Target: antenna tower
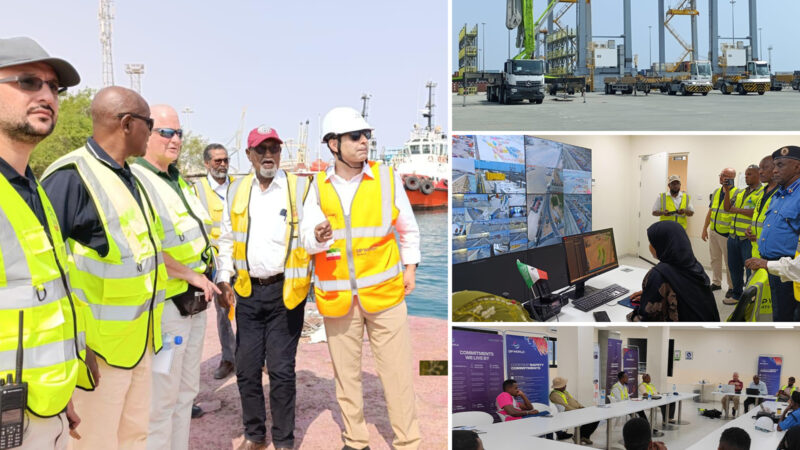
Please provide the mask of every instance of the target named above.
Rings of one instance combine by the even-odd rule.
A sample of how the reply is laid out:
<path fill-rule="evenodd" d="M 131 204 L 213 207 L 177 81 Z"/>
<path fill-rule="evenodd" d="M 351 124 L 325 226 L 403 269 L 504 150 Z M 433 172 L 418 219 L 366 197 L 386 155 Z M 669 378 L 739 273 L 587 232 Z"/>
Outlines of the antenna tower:
<path fill-rule="evenodd" d="M 113 63 L 112 54 L 112 22 L 114 17 L 113 4 L 113 0 L 100 0 L 98 16 L 100 28 L 100 40 L 102 51 L 102 78 L 104 87 L 114 85 Z"/>

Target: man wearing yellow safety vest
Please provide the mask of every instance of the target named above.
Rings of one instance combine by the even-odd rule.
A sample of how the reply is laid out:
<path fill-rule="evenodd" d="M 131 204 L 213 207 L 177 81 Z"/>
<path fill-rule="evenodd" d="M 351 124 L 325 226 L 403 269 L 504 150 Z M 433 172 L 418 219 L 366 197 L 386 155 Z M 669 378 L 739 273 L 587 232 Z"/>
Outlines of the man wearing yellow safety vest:
<path fill-rule="evenodd" d="M 728 305 L 735 305 L 739 300 L 742 294 L 745 281 L 750 278 L 750 269 L 745 270 L 744 261 L 750 258 L 752 254 L 752 247 L 750 241 L 746 236 L 746 231 L 751 225 L 756 202 L 763 196 L 764 189 L 760 182 L 758 166 L 749 165 L 745 172 L 745 181 L 748 186 L 744 189 L 738 189 L 735 193 L 731 193 L 733 187 L 724 185 L 722 189 L 726 191 L 724 198 L 724 210 L 731 215 L 731 229 L 729 233 L 727 245 L 728 261 L 728 270 L 733 283 L 732 292 L 722 302 Z"/>
<path fill-rule="evenodd" d="M 64 60 L 52 58 L 31 38 L 0 39 L 0 246 L 2 253 L 0 260 L 0 355 L 0 380 L 12 375 L 15 383 L 27 382 L 27 395 L 24 414 L 18 414 L 5 403 L 2 420 L 4 426 L 18 424 L 22 449 L 67 449 L 68 433 L 75 433 L 80 420 L 71 400 L 76 384 L 84 388 L 92 388 L 85 361 L 84 309 L 70 296 L 67 254 L 53 207 L 28 164 L 36 145 L 51 134 L 56 124 L 59 107 L 59 93 L 79 83 L 80 78 L 73 66 Z M 16 358 L 20 331 L 25 355 L 21 380 L 16 379 Z M 2 438 L 12 444 L 16 437 L 3 432 Z M 23 329 L 19 328 L 19 313 L 23 313 Z M 53 351 L 35 351 L 46 347 Z"/>
<path fill-rule="evenodd" d="M 69 275 L 75 297 L 87 307 L 87 345 L 99 358 L 93 367 L 93 357 L 87 356 L 98 384 L 93 393 L 76 391 L 74 402 L 83 415 L 84 438 L 72 442 L 74 449 L 146 448 L 151 392 L 151 357 L 162 348 L 161 317 L 168 274 L 174 277 L 184 276 L 182 272 L 175 273 L 170 267 L 176 261 L 161 252 L 160 223 L 153 205 L 126 162 L 128 157 L 144 155 L 153 124 L 148 104 L 140 95 L 129 89 L 113 86 L 99 90 L 91 104 L 93 135 L 84 146 L 58 159 L 44 173 L 43 185 L 53 203 L 63 235 L 70 249 Z M 188 283 L 210 291 L 212 284 L 193 271 Z"/>
<path fill-rule="evenodd" d="M 556 405 L 561 405 L 565 411 L 570 411 L 584 408 L 584 406 L 573 397 L 570 393 L 566 391 L 567 379 L 562 377 L 554 377 L 552 384 L 552 390 L 549 395 L 550 402 Z M 599 424 L 599 422 L 585 424 L 580 426 L 580 445 L 592 445 L 592 441 L 590 440 L 591 434 L 595 431 Z"/>
<path fill-rule="evenodd" d="M 687 193 L 681 191 L 681 181 L 679 175 L 671 175 L 668 180 L 669 193 L 660 193 L 653 206 L 652 215 L 658 217 L 660 221 L 677 221 L 686 231 L 687 225 L 687 217 L 691 217 L 694 213 L 694 209 L 690 197 Z"/>
<path fill-rule="evenodd" d="M 219 296 L 220 307 L 232 306 L 236 294 L 236 342 L 235 367 L 242 406 L 245 440 L 240 449 L 266 449 L 266 414 L 261 371 L 265 361 L 269 378 L 269 398 L 272 421 L 271 440 L 276 449 L 293 448 L 294 440 L 296 388 L 295 356 L 303 324 L 305 302 L 309 287 L 309 255 L 298 243 L 298 223 L 302 202 L 309 189 L 309 179 L 285 172 L 280 167 L 282 141 L 274 129 L 263 126 L 249 132 L 246 154 L 255 171 L 233 182 L 229 189 L 219 241 L 220 248 L 217 281 L 223 295 Z M 232 274 L 236 278 L 232 289 L 230 283 Z"/>
<path fill-rule="evenodd" d="M 795 381 L 795 377 L 788 377 L 788 384 L 781 386 L 780 390 L 776 394 L 778 401 L 784 401 L 784 402 L 788 401 L 792 394 L 796 390 Z"/>
<path fill-rule="evenodd" d="M 161 326 L 162 333 L 173 347 L 170 366 L 164 370 L 154 370 L 153 377 L 147 447 L 152 450 L 165 449 L 188 449 L 192 402 L 199 391 L 201 359 L 206 325 L 206 306 L 213 296 L 189 285 L 185 280 L 205 274 L 209 275 L 214 263 L 208 233 L 211 227 L 211 219 L 190 186 L 181 176 L 175 164 L 181 150 L 183 134 L 177 112 L 168 105 L 154 105 L 151 110 L 154 127 L 147 144 L 146 154 L 132 165 L 132 170 L 144 188 L 162 224 L 159 235 L 164 253 L 173 259 L 174 263 L 167 261 L 167 268 L 172 274 L 167 281 Z M 205 279 L 201 281 L 219 294 L 217 287 Z"/>
<path fill-rule="evenodd" d="M 218 239 L 221 233 L 221 225 L 223 213 L 223 208 L 227 198 L 228 187 L 234 178 L 228 174 L 229 166 L 229 157 L 224 145 L 213 143 L 205 147 L 203 154 L 204 164 L 207 170 L 207 176 L 199 179 L 194 184 L 197 195 L 203 206 L 209 213 L 213 223 L 209 235 L 212 246 L 218 249 Z M 229 308 L 223 308 L 216 304 L 218 336 L 221 348 L 221 358 L 220 363 L 213 375 L 215 379 L 224 379 L 233 372 L 236 342 L 229 316 Z"/>
<path fill-rule="evenodd" d="M 656 388 L 652 383 L 651 376 L 646 373 L 642 375 L 642 383 L 639 384 L 638 390 L 641 398 L 645 398 L 645 394 L 651 397 L 660 394 Z M 669 403 L 669 421 L 674 422 L 675 403 Z M 668 420 L 667 415 L 667 405 L 662 405 L 660 407 L 665 424 Z"/>
<path fill-rule="evenodd" d="M 620 371 L 617 375 L 618 380 L 612 387 L 609 394 L 612 397 L 618 402 L 630 400 L 630 395 L 628 391 L 628 376 L 626 372 Z M 653 431 L 653 436 L 659 437 L 664 435 L 663 433 L 654 428 Z M 638 411 L 636 414 L 643 419 L 647 420 L 646 414 L 642 411 Z"/>
<path fill-rule="evenodd" d="M 773 178 L 779 186 L 770 201 L 769 209 L 764 219 L 758 243 L 759 258 L 751 258 L 744 263 L 750 270 L 767 269 L 772 302 L 773 321 L 800 321 L 800 264 L 798 239 L 800 235 L 800 196 L 797 192 L 800 188 L 800 146 L 785 146 L 772 153 L 774 165 Z"/>
<path fill-rule="evenodd" d="M 701 240 L 709 242 L 710 255 L 712 271 L 711 291 L 720 290 L 723 270 L 726 274 L 728 289 L 726 293 L 727 298 L 732 292 L 732 283 L 731 276 L 727 269 L 727 241 L 731 226 L 731 214 L 724 212 L 724 203 L 725 191 L 720 187 L 713 193 L 701 235 Z M 737 172 L 732 168 L 724 168 L 719 175 L 719 185 L 724 186 L 729 185 L 733 191 L 731 195 L 735 194 L 734 181 Z M 708 230 L 711 225 L 711 234 Z"/>
<path fill-rule="evenodd" d="M 411 348 L 405 298 L 414 288 L 416 265 L 420 262 L 419 229 L 399 176 L 388 166 L 367 160 L 372 129 L 356 109 L 338 106 L 327 113 L 322 124 L 323 141 L 335 157 L 333 166 L 316 175 L 305 203 L 301 224 L 302 243 L 314 256 L 315 303 L 323 316 L 335 377 L 336 393 L 343 417 L 345 449 L 368 449 L 369 435 L 364 418 L 361 366 L 363 332 L 366 328 L 385 395 L 389 417 L 395 436 L 392 446 L 399 449 L 419 449 L 421 437 L 415 410 Z"/>

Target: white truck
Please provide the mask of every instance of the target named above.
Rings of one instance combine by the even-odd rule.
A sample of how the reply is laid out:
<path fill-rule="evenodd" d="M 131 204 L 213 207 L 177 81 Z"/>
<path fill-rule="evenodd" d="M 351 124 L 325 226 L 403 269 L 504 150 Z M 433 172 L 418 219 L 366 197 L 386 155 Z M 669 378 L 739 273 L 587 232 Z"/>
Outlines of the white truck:
<path fill-rule="evenodd" d="M 678 66 L 676 71 L 670 75 L 662 86 L 662 91 L 672 95 L 680 94 L 686 96 L 698 93 L 706 96 L 712 89 L 712 73 L 710 61 L 683 61 Z"/>
<path fill-rule="evenodd" d="M 493 77 L 486 75 L 490 79 L 486 89 L 487 101 L 504 104 L 527 99 L 531 103 L 542 104 L 545 94 L 545 62 L 541 60 L 519 59 L 510 59 L 505 62 L 503 70 Z"/>
<path fill-rule="evenodd" d="M 745 95 L 750 92 L 756 92 L 762 96 L 771 87 L 771 77 L 768 63 L 764 61 L 747 61 L 745 73 L 721 76 L 716 80 L 715 88 L 720 89 L 722 93 L 727 95 L 736 92 L 741 95 Z"/>

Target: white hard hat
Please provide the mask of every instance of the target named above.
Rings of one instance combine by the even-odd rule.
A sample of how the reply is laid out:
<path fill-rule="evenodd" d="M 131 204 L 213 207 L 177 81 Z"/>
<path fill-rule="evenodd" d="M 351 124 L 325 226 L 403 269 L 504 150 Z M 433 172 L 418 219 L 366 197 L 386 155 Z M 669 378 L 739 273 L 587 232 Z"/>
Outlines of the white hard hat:
<path fill-rule="evenodd" d="M 332 134 L 337 135 L 353 131 L 366 130 L 372 130 L 373 129 L 366 121 L 356 109 L 349 107 L 336 107 L 329 111 L 322 120 L 322 130 L 323 144 L 328 136 Z"/>
<path fill-rule="evenodd" d="M 760 431 L 769 432 L 774 431 L 774 424 L 773 420 L 768 417 L 761 417 L 756 420 L 755 425 L 755 429 Z"/>

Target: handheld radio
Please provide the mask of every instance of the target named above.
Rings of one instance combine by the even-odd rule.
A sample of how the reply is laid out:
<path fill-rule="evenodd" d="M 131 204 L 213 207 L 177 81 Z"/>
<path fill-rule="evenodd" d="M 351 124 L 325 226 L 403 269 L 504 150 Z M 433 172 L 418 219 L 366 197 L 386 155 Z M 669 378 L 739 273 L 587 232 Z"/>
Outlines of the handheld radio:
<path fill-rule="evenodd" d="M 9 373 L 6 380 L 0 379 L 0 450 L 15 448 L 22 445 L 24 416 L 27 405 L 27 383 L 22 381 L 23 347 L 23 311 L 19 310 L 19 331 L 16 364 L 16 379 Z"/>

